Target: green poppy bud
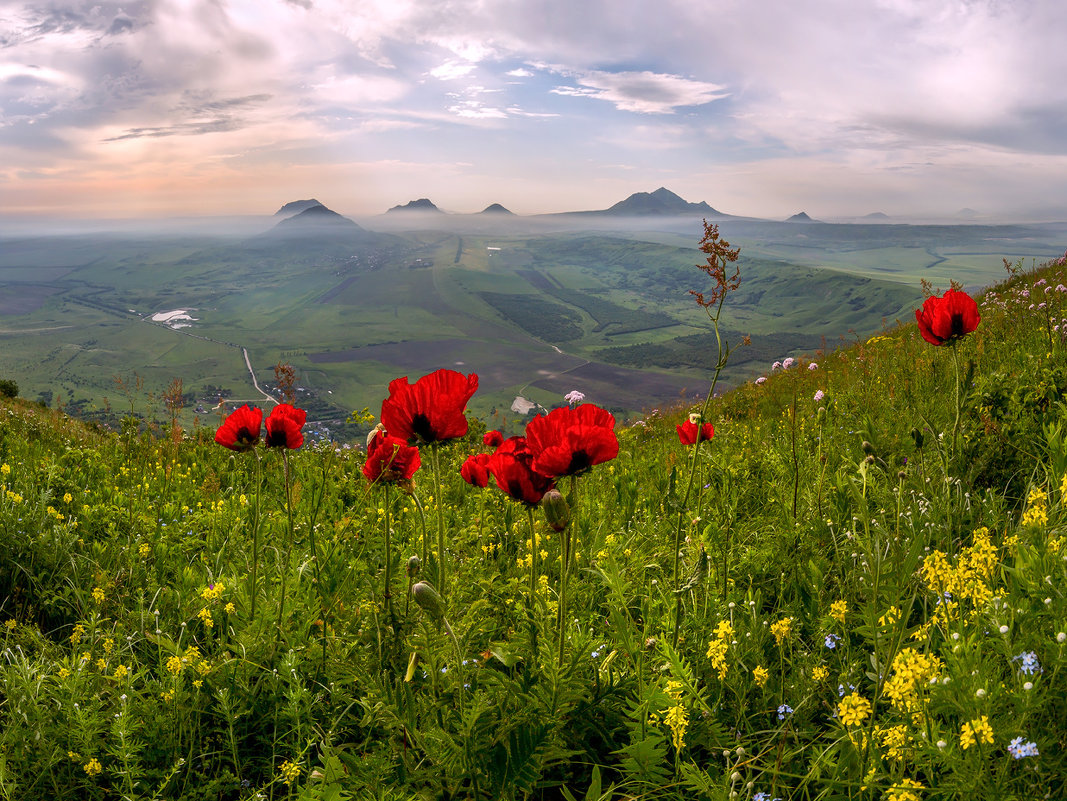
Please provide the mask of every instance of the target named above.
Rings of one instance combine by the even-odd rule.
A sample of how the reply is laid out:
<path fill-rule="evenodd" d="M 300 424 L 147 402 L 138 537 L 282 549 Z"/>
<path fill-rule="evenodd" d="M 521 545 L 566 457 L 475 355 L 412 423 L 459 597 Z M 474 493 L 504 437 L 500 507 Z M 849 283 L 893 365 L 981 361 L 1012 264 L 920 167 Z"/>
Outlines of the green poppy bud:
<path fill-rule="evenodd" d="M 546 492 L 542 499 L 542 504 L 548 524 L 555 532 L 562 532 L 570 522 L 570 508 L 566 500 L 558 490 L 553 489 Z"/>
<path fill-rule="evenodd" d="M 443 599 L 435 588 L 427 582 L 419 582 L 414 584 L 411 591 L 416 603 L 436 621 L 443 620 L 445 613 L 445 604 Z"/>
<path fill-rule="evenodd" d="M 418 575 L 418 574 L 421 569 L 421 561 L 419 557 L 414 555 L 409 558 L 406 569 L 408 578 L 413 578 Z"/>

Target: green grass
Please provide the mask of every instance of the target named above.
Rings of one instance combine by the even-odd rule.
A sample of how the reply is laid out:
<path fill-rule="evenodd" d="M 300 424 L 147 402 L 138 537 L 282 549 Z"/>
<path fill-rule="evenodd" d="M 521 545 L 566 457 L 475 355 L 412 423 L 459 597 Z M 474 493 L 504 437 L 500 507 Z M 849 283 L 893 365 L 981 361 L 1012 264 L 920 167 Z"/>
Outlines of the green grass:
<path fill-rule="evenodd" d="M 366 484 L 361 449 L 309 445 L 295 452 L 234 453 L 214 444 L 211 416 L 196 429 L 145 428 L 133 417 L 115 434 L 29 402 L 0 398 L 0 792 L 9 799 L 276 798 L 931 799 L 1062 798 L 1067 792 L 1067 379 L 1067 332 L 1054 329 L 1067 311 L 1067 264 L 1018 273 L 980 298 L 981 325 L 953 350 L 928 345 L 908 323 L 832 352 L 809 352 L 794 367 L 719 395 L 707 407 L 715 437 L 697 448 L 681 446 L 674 430 L 693 409 L 666 406 L 617 431 L 619 455 L 559 488 L 570 498 L 570 521 L 564 535 L 496 490 L 471 488 L 458 474 L 466 456 L 486 451 L 477 419 L 468 436 L 441 446 L 439 475 L 427 446 L 409 494 Z M 315 364 L 309 382 L 372 384 L 379 402 L 398 373 L 388 364 L 362 361 L 355 370 Z M 434 581 L 441 559 L 448 561 L 447 627 L 407 596 L 415 578 Z M 575 543 L 562 628 L 558 622 L 565 536 Z M 128 402 L 136 412 L 159 404 L 129 385 Z M 532 518 L 541 579 L 530 589 Z M 73 345 L 56 348 L 54 359 L 91 357 Z M 494 402 L 479 392 L 470 405 L 487 416 Z M 417 576 L 405 571 L 413 555 L 425 557 Z M 529 396 L 548 404 L 554 396 L 532 386 Z M 493 426 L 512 415 L 498 406 Z M 1036 754 L 1014 758 L 1030 742 Z"/>

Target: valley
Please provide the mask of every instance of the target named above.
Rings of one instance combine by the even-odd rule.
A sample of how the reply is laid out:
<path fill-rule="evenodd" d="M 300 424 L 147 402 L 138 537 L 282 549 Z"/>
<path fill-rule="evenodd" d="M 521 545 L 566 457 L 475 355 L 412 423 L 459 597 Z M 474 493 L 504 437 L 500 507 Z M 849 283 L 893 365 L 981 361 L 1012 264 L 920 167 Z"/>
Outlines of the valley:
<path fill-rule="evenodd" d="M 298 378 L 298 399 L 323 435 L 344 436 L 349 411 L 366 407 L 376 414 L 387 381 L 444 367 L 480 374 L 476 413 L 501 427 L 524 416 L 510 409 L 517 397 L 549 409 L 574 388 L 625 418 L 649 408 L 676 404 L 705 392 L 716 353 L 714 335 L 688 290 L 703 291 L 698 217 L 435 221 L 426 227 L 415 214 L 408 230 L 392 218 L 380 233 L 335 215 L 345 222 L 316 220 L 304 227 L 266 218 L 258 235 L 107 233 L 6 237 L 0 243 L 0 376 L 16 379 L 22 394 L 84 417 L 113 421 L 127 412 L 162 419 L 162 391 L 180 377 L 185 398 L 181 419 L 188 426 L 211 412 L 221 399 L 262 402 L 252 377 L 269 393 L 278 362 L 292 363 Z M 724 306 L 723 333 L 734 349 L 724 379 L 726 387 L 753 379 L 784 355 L 822 351 L 910 319 L 921 298 L 920 279 L 946 289 L 951 277 L 978 288 L 1004 276 L 1002 258 L 1040 263 L 1063 253 L 1064 226 L 945 226 L 781 223 L 724 218 L 719 229 L 741 253 L 741 285 Z"/>

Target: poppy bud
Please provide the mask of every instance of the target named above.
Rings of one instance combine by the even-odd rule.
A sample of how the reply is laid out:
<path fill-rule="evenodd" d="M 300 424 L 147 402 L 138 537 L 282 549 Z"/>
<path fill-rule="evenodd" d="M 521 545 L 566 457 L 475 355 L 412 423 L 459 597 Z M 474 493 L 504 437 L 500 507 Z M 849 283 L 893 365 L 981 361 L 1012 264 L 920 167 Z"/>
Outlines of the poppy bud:
<path fill-rule="evenodd" d="M 546 492 L 542 499 L 542 504 L 548 524 L 555 532 L 562 532 L 570 522 L 570 508 L 566 500 L 558 490 L 553 489 Z"/>
<path fill-rule="evenodd" d="M 921 430 L 914 426 L 911 430 L 911 435 L 917 449 L 922 449 L 924 442 L 924 436 Z"/>
<path fill-rule="evenodd" d="M 864 453 L 869 456 L 874 453 L 874 447 L 869 441 L 863 440 L 861 447 Z"/>
<path fill-rule="evenodd" d="M 411 592 L 416 603 L 436 621 L 443 619 L 445 614 L 445 606 L 444 601 L 440 595 L 433 586 L 426 582 L 419 582 L 413 585 Z"/>
<path fill-rule="evenodd" d="M 689 422 L 695 425 L 699 425 L 702 419 L 700 413 L 695 412 L 689 414 Z"/>
<path fill-rule="evenodd" d="M 874 455 L 869 454 L 865 458 L 864 462 L 868 465 L 873 465 L 876 461 Z"/>
<path fill-rule="evenodd" d="M 414 555 L 409 558 L 406 569 L 408 578 L 414 578 L 419 572 L 421 568 L 421 561 L 419 557 Z"/>
<path fill-rule="evenodd" d="M 899 470 L 897 476 L 899 481 L 903 481 L 907 478 L 907 473 L 903 470 Z"/>

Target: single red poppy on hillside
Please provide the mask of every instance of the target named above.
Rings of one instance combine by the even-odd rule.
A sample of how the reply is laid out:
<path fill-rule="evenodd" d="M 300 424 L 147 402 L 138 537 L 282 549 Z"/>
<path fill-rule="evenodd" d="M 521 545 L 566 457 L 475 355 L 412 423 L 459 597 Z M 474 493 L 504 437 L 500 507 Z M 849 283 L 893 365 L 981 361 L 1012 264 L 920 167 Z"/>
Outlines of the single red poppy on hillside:
<path fill-rule="evenodd" d="M 259 442 L 262 417 L 262 410 L 246 404 L 234 410 L 217 430 L 215 437 L 217 443 L 229 449 L 240 452 L 250 451 Z"/>
<path fill-rule="evenodd" d="M 976 302 L 965 292 L 950 289 L 941 297 L 932 296 L 925 300 L 922 309 L 915 312 L 920 333 L 926 341 L 936 346 L 951 343 L 974 331 L 978 326 L 981 319 Z"/>
<path fill-rule="evenodd" d="M 493 430 L 487 432 L 483 437 L 483 441 L 484 445 L 494 448 L 498 447 L 503 443 L 504 439 L 503 433 L 497 430 Z"/>
<path fill-rule="evenodd" d="M 362 472 L 371 483 L 393 483 L 409 481 L 422 464 L 418 448 L 409 445 L 403 440 L 380 431 L 370 439 L 367 448 L 367 460 Z"/>
<path fill-rule="evenodd" d="M 462 478 L 468 483 L 476 487 L 484 488 L 488 486 L 489 477 L 488 464 L 490 455 L 482 453 L 469 456 L 464 462 L 460 471 Z"/>
<path fill-rule="evenodd" d="M 306 420 L 306 412 L 289 404 L 282 403 L 274 407 L 264 423 L 266 431 L 265 442 L 266 447 L 283 447 L 291 449 L 299 449 L 303 443 L 304 437 L 301 430 Z"/>
<path fill-rule="evenodd" d="M 528 448 L 527 440 L 522 437 L 511 437 L 504 441 L 494 454 L 487 456 L 488 470 L 500 490 L 514 499 L 532 506 L 540 502 L 546 492 L 554 488 L 554 480 L 533 470 L 533 455 Z"/>
<path fill-rule="evenodd" d="M 452 370 L 440 369 L 410 384 L 407 377 L 395 379 L 389 385 L 390 396 L 382 403 L 381 422 L 392 435 L 410 442 L 436 442 L 464 436 L 468 430 L 468 423 L 464 413 L 466 405 L 478 388 L 477 374 L 464 375 Z"/>
<path fill-rule="evenodd" d="M 698 427 L 692 420 L 688 420 L 684 423 L 676 426 L 679 440 L 683 445 L 694 445 L 697 441 L 699 431 L 699 441 L 705 441 L 710 440 L 714 435 L 714 429 L 712 423 L 705 423 Z"/>
<path fill-rule="evenodd" d="M 618 455 L 619 445 L 614 431 L 615 419 L 611 413 L 592 404 L 582 404 L 576 407 L 565 407 L 554 409 L 546 416 L 539 416 L 529 422 L 526 429 L 526 438 L 529 449 L 534 454 L 533 469 L 541 474 L 555 478 L 581 474 L 593 466 L 613 459 Z"/>

